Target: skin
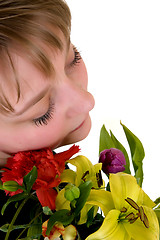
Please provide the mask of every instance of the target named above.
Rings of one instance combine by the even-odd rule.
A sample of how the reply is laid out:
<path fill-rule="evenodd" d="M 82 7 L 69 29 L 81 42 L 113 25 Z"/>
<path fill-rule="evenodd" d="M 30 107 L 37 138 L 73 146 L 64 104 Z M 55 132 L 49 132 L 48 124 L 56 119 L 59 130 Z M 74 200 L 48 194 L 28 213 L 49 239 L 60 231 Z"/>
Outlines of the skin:
<path fill-rule="evenodd" d="M 85 65 L 82 59 L 75 64 L 73 64 L 75 53 L 73 45 L 71 43 L 68 45 L 62 33 L 59 30 L 58 34 L 63 43 L 63 50 L 50 51 L 52 49 L 46 49 L 50 55 L 50 58 L 54 66 L 55 74 L 48 79 L 31 63 L 21 54 L 14 52 L 12 57 L 13 57 L 20 82 L 21 96 L 19 102 L 16 101 L 17 96 L 13 89 L 5 88 L 14 106 L 15 112 L 8 115 L 0 114 L 0 157 L 2 159 L 9 154 L 21 151 L 50 147 L 53 149 L 68 144 L 74 143 L 83 139 L 88 135 L 91 127 L 91 121 L 89 113 L 94 107 L 94 98 L 87 90 L 88 77 Z M 48 110 L 50 108 L 50 118 L 45 123 L 39 124 L 37 119 L 45 114 Z M 40 94 L 39 99 L 34 99 L 34 97 Z M 5 162 L 1 160 L 1 166 Z"/>

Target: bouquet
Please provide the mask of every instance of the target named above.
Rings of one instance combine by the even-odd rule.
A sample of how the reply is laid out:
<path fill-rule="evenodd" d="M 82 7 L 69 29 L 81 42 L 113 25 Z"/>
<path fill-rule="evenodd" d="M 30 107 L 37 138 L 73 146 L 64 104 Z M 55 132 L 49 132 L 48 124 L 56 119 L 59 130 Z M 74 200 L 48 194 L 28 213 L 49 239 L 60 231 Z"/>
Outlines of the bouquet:
<path fill-rule="evenodd" d="M 6 210 L 10 204 L 15 211 L 14 217 L 8 223 L 0 226 L 0 231 L 5 233 L 5 240 L 8 240 L 12 233 L 17 234 L 14 240 L 22 239 L 25 240 L 52 240 L 56 239 L 71 240 L 81 239 L 92 240 L 99 239 L 113 240 L 117 239 L 122 240 L 156 240 L 160 239 L 159 233 L 160 211 L 160 199 L 152 201 L 146 193 L 142 190 L 143 174 L 143 160 L 145 155 L 143 146 L 139 139 L 124 125 L 121 123 L 128 142 L 131 154 L 131 160 L 125 148 L 117 139 L 112 132 L 108 132 L 104 125 L 101 129 L 100 135 L 99 154 L 98 163 L 94 165 L 86 156 L 78 155 L 72 159 L 72 156 L 80 151 L 79 147 L 74 145 L 68 150 L 64 152 L 55 154 L 48 148 L 37 150 L 17 153 L 8 159 L 6 166 L 2 169 L 0 189 L 9 196 L 7 201 L 3 206 L 0 214 L 5 215 Z M 27 211 L 29 222 L 25 223 L 17 224 L 16 220 L 29 200 L 32 204 L 27 207 Z M 134 174 L 131 174 L 130 165 L 133 164 Z M 22 220 L 26 220 L 26 214 Z M 104 173 L 106 176 L 104 182 Z"/>

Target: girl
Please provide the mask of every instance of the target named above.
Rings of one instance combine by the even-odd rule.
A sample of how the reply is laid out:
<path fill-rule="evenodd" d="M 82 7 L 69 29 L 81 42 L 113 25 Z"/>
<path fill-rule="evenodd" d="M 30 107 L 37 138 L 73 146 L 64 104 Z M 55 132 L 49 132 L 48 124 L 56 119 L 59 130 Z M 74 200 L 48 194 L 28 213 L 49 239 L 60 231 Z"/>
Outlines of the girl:
<path fill-rule="evenodd" d="M 70 12 L 64 1 L 56 0 L 48 0 L 44 1 L 40 0 L 31 1 L 27 0 L 15 0 L 11 1 L 5 0 L 0 0 L 0 52 L 1 56 L 0 63 L 0 151 L 1 162 L 1 166 L 5 161 L 5 157 L 12 153 L 25 150 L 37 149 L 50 146 L 53 149 L 57 147 L 78 141 L 84 139 L 89 133 L 91 123 L 90 122 L 89 111 L 94 107 L 94 100 L 91 94 L 87 92 L 87 72 L 83 61 L 79 53 L 70 41 Z"/>
<path fill-rule="evenodd" d="M 0 99 L 0 162 L 1 168 L 6 163 L 7 157 L 16 152 L 50 147 L 54 149 L 61 146 L 79 141 L 85 138 L 88 134 L 90 130 L 91 124 L 89 113 L 94 106 L 94 101 L 93 97 L 87 90 L 87 74 L 85 65 L 79 53 L 70 40 L 71 17 L 69 9 L 65 2 L 61 0 L 0 0 Z M 7 201 L 2 191 L 0 198 L 1 206 Z M 10 221 L 1 216 L 1 225 Z M 9 219 L 12 219 L 11 208 L 8 211 Z M 11 239 L 14 240 L 14 235 L 11 235 Z"/>

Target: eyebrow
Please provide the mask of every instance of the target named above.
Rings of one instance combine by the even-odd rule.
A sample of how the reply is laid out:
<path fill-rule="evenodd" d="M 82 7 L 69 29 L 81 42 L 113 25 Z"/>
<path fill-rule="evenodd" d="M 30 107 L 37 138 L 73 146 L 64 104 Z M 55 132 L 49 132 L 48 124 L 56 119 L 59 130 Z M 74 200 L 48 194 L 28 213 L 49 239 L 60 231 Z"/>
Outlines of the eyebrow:
<path fill-rule="evenodd" d="M 18 116 L 22 114 L 28 110 L 30 108 L 36 104 L 42 99 L 45 97 L 49 89 L 48 85 L 45 89 L 44 89 L 33 98 L 27 102 L 25 106 L 20 111 L 16 112 L 15 113 L 16 116 Z"/>

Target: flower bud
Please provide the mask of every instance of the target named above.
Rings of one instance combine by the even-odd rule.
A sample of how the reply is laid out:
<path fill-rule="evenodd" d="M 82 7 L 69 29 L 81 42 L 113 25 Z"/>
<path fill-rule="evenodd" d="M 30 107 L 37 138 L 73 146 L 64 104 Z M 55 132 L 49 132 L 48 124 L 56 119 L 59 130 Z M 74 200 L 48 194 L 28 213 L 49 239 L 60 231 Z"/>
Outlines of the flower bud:
<path fill-rule="evenodd" d="M 124 165 L 126 165 L 126 161 L 123 153 L 119 149 L 111 148 L 110 149 L 106 149 L 104 150 L 100 153 L 99 162 L 103 163 L 102 164 L 102 168 L 103 172 L 107 174 L 111 173 L 115 173 L 124 171 L 125 169 Z"/>
<path fill-rule="evenodd" d="M 8 181 L 3 183 L 3 187 L 4 189 L 10 191 L 14 191 L 12 192 L 19 190 L 17 189 L 21 189 L 20 188 L 19 184 L 15 181 Z"/>
<path fill-rule="evenodd" d="M 71 202 L 72 201 L 77 198 L 79 198 L 80 194 L 80 192 L 79 188 L 72 184 L 68 184 L 65 188 L 65 193 L 64 194 L 65 198 Z"/>

